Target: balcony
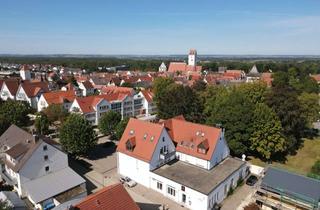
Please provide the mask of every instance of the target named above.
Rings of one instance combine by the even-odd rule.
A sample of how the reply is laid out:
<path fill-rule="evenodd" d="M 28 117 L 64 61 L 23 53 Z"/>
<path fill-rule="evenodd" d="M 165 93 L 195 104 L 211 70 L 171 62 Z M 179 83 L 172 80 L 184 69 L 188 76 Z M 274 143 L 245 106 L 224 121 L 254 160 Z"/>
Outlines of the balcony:
<path fill-rule="evenodd" d="M 171 151 L 173 152 L 164 152 L 160 153 L 160 160 L 169 161 L 171 158 L 172 157 L 175 155 L 175 151 Z"/>

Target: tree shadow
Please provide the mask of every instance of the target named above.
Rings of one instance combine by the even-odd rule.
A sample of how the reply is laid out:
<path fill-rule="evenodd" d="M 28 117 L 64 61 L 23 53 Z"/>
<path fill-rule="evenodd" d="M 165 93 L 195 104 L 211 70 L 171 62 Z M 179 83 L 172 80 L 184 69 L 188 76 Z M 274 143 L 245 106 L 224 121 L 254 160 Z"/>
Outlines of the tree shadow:
<path fill-rule="evenodd" d="M 70 157 L 68 158 L 69 166 L 72 169 L 84 179 L 85 179 L 86 183 L 86 187 L 88 195 L 89 194 L 91 194 L 93 190 L 94 190 L 97 188 L 89 179 L 85 177 L 85 174 L 91 171 L 92 171 L 92 165 L 89 163 L 83 160 L 74 158 L 75 157 Z"/>
<path fill-rule="evenodd" d="M 88 152 L 87 157 L 90 160 L 96 160 L 110 156 L 114 153 L 116 152 L 116 148 L 117 148 L 116 144 L 113 142 L 105 142 L 107 143 L 98 144 L 92 149 Z"/>
<path fill-rule="evenodd" d="M 160 210 L 161 208 L 160 209 L 161 205 L 159 204 L 143 203 L 137 202 L 137 204 L 140 208 L 142 210 Z"/>

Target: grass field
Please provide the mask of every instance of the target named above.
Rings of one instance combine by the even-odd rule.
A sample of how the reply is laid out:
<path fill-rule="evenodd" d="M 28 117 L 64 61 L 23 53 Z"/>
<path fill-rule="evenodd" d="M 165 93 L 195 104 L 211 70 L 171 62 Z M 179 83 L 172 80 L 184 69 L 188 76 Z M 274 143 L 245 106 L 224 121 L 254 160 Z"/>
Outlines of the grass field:
<path fill-rule="evenodd" d="M 320 160 L 320 138 L 312 140 L 308 139 L 305 139 L 303 147 L 298 150 L 296 155 L 291 156 L 287 156 L 287 161 L 284 163 L 273 162 L 271 165 L 277 167 L 285 169 L 291 171 L 306 175 L 306 174 L 310 172 L 311 168 L 315 162 L 316 160 Z M 263 166 L 263 167 L 267 165 L 267 163 L 263 162 L 259 159 L 256 158 L 252 158 L 249 162 L 256 165 Z"/>

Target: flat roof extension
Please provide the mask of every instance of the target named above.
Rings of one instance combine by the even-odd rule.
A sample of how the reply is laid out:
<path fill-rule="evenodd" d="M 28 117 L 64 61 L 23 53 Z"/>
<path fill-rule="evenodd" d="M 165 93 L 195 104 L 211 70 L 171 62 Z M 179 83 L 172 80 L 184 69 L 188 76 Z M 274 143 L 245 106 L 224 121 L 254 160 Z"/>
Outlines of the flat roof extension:
<path fill-rule="evenodd" d="M 238 159 L 233 158 L 229 157 L 223 161 L 218 165 L 214 167 L 210 170 L 203 169 L 199 167 L 180 161 L 174 161 L 167 164 L 153 171 L 153 173 L 166 178 L 197 191 L 206 195 L 210 194 L 217 186 L 239 169 L 246 163 Z"/>

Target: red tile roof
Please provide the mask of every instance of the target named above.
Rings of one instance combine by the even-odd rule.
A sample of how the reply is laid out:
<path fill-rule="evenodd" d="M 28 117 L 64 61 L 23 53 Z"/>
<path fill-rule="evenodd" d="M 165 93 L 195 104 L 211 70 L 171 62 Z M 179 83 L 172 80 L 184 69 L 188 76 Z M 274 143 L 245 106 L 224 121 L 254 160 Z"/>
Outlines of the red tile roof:
<path fill-rule="evenodd" d="M 76 96 L 74 91 L 72 90 L 68 90 L 70 91 L 57 91 L 45 93 L 44 92 L 43 96 L 48 104 L 48 105 L 55 104 L 63 104 L 66 100 L 70 102 L 72 102 L 75 98 Z"/>
<path fill-rule="evenodd" d="M 101 94 L 106 94 L 119 93 L 130 94 L 130 95 L 134 94 L 134 92 L 133 88 L 124 87 L 112 86 L 103 86 L 101 90 Z"/>
<path fill-rule="evenodd" d="M 127 126 L 118 144 L 117 151 L 147 162 L 151 161 L 153 153 L 155 149 L 161 134 L 164 128 L 163 125 L 148 122 L 132 118 L 130 119 Z M 132 152 L 126 149 L 126 145 L 127 141 L 133 137 L 135 137 L 135 146 Z"/>
<path fill-rule="evenodd" d="M 311 75 L 311 77 L 315 79 L 319 84 L 320 80 L 320 74 L 315 74 L 317 75 Z"/>
<path fill-rule="evenodd" d="M 78 97 L 75 99 L 78 103 L 82 112 L 84 113 L 88 113 L 93 112 L 95 111 L 94 107 L 103 99 L 109 102 L 110 103 L 116 101 L 123 101 L 128 95 L 129 94 L 116 93 L 112 93 L 114 94 L 100 95 L 96 95 L 84 97 Z"/>
<path fill-rule="evenodd" d="M 83 86 L 87 89 L 93 89 L 94 88 L 92 84 L 92 83 L 87 80 L 83 82 L 82 81 Z"/>
<path fill-rule="evenodd" d="M 49 92 L 48 83 L 44 82 L 31 82 L 23 81 L 25 82 L 21 83 L 21 87 L 22 87 L 29 98 L 34 97 L 42 90 L 44 92 Z"/>
<path fill-rule="evenodd" d="M 95 193 L 87 197 L 75 206 L 75 209 L 84 210 L 140 210 L 140 209 L 122 185 L 123 184 L 114 184 L 116 185 L 111 185 L 106 187 Z"/>
<path fill-rule="evenodd" d="M 168 72 L 175 72 L 179 71 L 183 72 L 188 71 L 200 71 L 202 70 L 202 66 L 195 66 L 187 65 L 186 63 L 182 62 L 171 62 L 169 66 Z"/>
<path fill-rule="evenodd" d="M 142 90 L 141 92 L 146 100 L 150 103 L 154 102 L 153 101 L 153 99 L 154 95 L 153 92 L 152 92 L 149 90 Z"/>
<path fill-rule="evenodd" d="M 3 85 L 5 84 L 9 90 L 12 96 L 13 95 L 15 96 L 17 92 L 19 86 L 19 82 L 16 80 L 6 80 Z"/>
<path fill-rule="evenodd" d="M 189 122 L 175 118 L 173 118 L 168 120 L 163 123 L 167 129 L 168 132 L 173 141 L 177 144 L 176 151 L 200 158 L 201 159 L 210 160 L 215 149 L 216 144 L 218 141 L 221 134 L 221 129 L 204 125 Z M 198 153 L 197 149 L 200 144 L 208 146 L 208 150 L 207 150 L 206 154 Z"/>

